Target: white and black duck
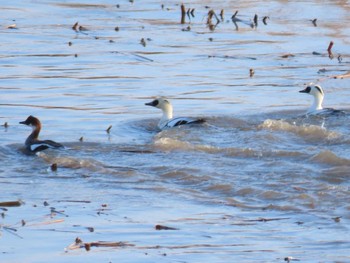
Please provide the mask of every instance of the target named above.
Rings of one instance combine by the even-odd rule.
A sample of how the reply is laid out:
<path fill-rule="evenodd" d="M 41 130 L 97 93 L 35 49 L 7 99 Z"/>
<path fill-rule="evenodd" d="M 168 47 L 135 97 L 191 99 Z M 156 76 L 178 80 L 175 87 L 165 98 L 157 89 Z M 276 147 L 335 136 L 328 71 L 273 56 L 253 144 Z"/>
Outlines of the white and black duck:
<path fill-rule="evenodd" d="M 158 128 L 162 130 L 175 127 L 177 126 L 189 124 L 197 124 L 205 122 L 205 120 L 201 118 L 181 117 L 179 117 L 173 118 L 173 108 L 169 100 L 162 98 L 158 98 L 148 103 L 145 103 L 145 105 L 152 106 L 158 108 L 162 110 L 163 114 L 158 124 Z"/>
<path fill-rule="evenodd" d="M 313 96 L 314 98 L 313 104 L 311 106 L 307 111 L 306 115 L 327 115 L 340 114 L 344 114 L 345 112 L 341 110 L 337 110 L 332 108 L 323 108 L 322 104 L 323 102 L 324 96 L 324 92 L 321 86 L 319 85 L 308 85 L 305 89 L 298 91 L 301 93 L 305 93 Z"/>

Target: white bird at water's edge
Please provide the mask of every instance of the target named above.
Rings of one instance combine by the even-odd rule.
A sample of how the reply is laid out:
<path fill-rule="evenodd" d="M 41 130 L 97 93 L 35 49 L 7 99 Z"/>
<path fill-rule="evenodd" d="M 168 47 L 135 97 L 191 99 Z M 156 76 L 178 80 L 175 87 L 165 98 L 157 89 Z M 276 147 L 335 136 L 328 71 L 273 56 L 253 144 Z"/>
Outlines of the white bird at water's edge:
<path fill-rule="evenodd" d="M 189 124 L 196 124 L 203 123 L 206 121 L 203 119 L 199 118 L 181 117 L 173 118 L 173 108 L 171 104 L 167 99 L 162 98 L 158 98 L 148 103 L 145 103 L 145 105 L 152 106 L 158 108 L 162 110 L 163 114 L 158 124 L 158 129 L 162 130 L 182 125 Z"/>
<path fill-rule="evenodd" d="M 324 92 L 321 86 L 319 85 L 313 85 L 309 84 L 305 89 L 298 91 L 301 93 L 305 93 L 313 96 L 314 98 L 313 104 L 311 106 L 307 111 L 306 115 L 328 115 L 335 114 L 344 113 L 343 111 L 330 108 L 323 108 L 322 104 L 323 102 L 324 96 Z"/>

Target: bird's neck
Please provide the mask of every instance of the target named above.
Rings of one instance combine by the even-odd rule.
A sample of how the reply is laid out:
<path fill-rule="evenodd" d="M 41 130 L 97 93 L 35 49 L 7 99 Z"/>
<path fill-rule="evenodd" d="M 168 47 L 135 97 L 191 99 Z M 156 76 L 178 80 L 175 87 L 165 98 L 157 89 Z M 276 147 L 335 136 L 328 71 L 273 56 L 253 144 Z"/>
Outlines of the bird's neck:
<path fill-rule="evenodd" d="M 323 96 L 321 95 L 316 95 L 315 97 L 314 95 L 314 100 L 312 105 L 308 111 L 310 113 L 314 111 L 321 110 L 323 109 L 322 104 L 323 100 Z"/>
<path fill-rule="evenodd" d="M 173 118 L 173 109 L 171 105 L 166 105 L 162 110 L 163 114 L 160 121 L 158 126 L 164 126 L 165 123 L 169 121 L 169 120 Z"/>
<path fill-rule="evenodd" d="M 33 126 L 33 128 L 32 132 L 28 137 L 26 140 L 25 144 L 27 145 L 34 141 L 36 141 L 38 139 L 41 128 L 40 124 L 39 126 Z"/>

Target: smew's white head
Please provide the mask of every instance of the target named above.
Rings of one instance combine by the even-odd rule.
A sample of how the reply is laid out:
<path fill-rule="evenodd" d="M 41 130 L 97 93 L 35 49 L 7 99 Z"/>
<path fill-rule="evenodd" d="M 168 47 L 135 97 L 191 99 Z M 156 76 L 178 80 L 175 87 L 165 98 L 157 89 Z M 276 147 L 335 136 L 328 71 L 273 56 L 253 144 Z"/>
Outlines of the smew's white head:
<path fill-rule="evenodd" d="M 173 108 L 171 104 L 167 99 L 162 98 L 158 98 L 149 103 L 145 103 L 145 105 L 152 106 L 161 109 L 163 113 L 163 118 L 167 120 L 168 120 L 172 119 L 173 115 Z"/>
<path fill-rule="evenodd" d="M 304 90 L 298 91 L 301 93 L 305 93 L 313 96 L 314 98 L 314 100 L 312 106 L 308 109 L 307 113 L 310 113 L 321 110 L 323 109 L 322 104 L 324 98 L 324 94 L 323 90 L 320 85 L 308 85 Z"/>

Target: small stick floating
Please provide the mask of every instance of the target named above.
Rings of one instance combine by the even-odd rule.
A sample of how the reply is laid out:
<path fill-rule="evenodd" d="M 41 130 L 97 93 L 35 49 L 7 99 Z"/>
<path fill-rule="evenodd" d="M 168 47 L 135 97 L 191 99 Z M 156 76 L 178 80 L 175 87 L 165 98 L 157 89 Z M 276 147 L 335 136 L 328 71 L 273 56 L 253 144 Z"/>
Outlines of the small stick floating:
<path fill-rule="evenodd" d="M 155 228 L 157 230 L 180 230 L 177 228 L 169 227 L 162 225 L 156 225 Z"/>
<path fill-rule="evenodd" d="M 75 240 L 75 242 L 67 247 L 67 249 L 72 250 L 74 249 L 85 248 L 87 252 L 88 251 L 92 248 L 90 247 L 118 247 L 133 246 L 135 245 L 124 242 L 113 242 L 99 241 L 87 243 L 83 242 L 78 236 Z"/>
<path fill-rule="evenodd" d="M 76 31 L 78 31 L 78 22 L 77 22 L 73 25 L 72 29 Z"/>
<path fill-rule="evenodd" d="M 53 163 L 50 167 L 51 171 L 57 171 L 57 163 Z"/>
<path fill-rule="evenodd" d="M 254 69 L 251 68 L 250 71 L 250 77 L 253 77 L 255 72 L 254 73 Z"/>
<path fill-rule="evenodd" d="M 112 125 L 111 125 L 107 128 L 106 132 L 109 134 L 112 127 Z"/>
<path fill-rule="evenodd" d="M 8 26 L 7 25 L 7 29 L 18 29 L 16 24 L 13 24 Z"/>
<path fill-rule="evenodd" d="M 331 58 L 332 60 L 333 57 L 332 50 L 331 50 L 334 44 L 334 42 L 332 41 L 331 40 L 327 49 L 327 51 L 330 59 Z"/>
<path fill-rule="evenodd" d="M 268 16 L 264 16 L 263 20 L 262 20 L 265 26 L 266 24 L 267 26 L 267 19 L 269 19 L 269 17 Z"/>
<path fill-rule="evenodd" d="M 237 20 L 236 17 L 237 13 L 238 15 L 238 10 L 236 11 L 235 12 L 232 16 L 231 19 L 233 20 Z"/>
<path fill-rule="evenodd" d="M 336 79 L 350 78 L 350 72 L 347 73 L 342 75 L 339 75 L 332 77 Z"/>
<path fill-rule="evenodd" d="M 223 22 L 224 19 L 224 9 L 222 9 L 220 13 L 220 17 Z"/>
<path fill-rule="evenodd" d="M 186 9 L 184 5 L 185 4 L 181 4 L 181 24 L 185 24 L 186 14 Z"/>
<path fill-rule="evenodd" d="M 316 18 L 312 20 L 311 21 L 316 28 L 317 26 L 317 18 Z"/>
<path fill-rule="evenodd" d="M 144 47 L 146 47 L 146 42 L 144 38 L 143 37 L 140 41 L 140 44 Z"/>
<path fill-rule="evenodd" d="M 17 207 L 22 205 L 23 203 L 23 202 L 19 200 L 17 201 L 10 201 L 0 202 L 0 207 Z"/>
<path fill-rule="evenodd" d="M 258 16 L 256 13 L 253 19 L 255 27 L 259 26 L 258 25 Z"/>

